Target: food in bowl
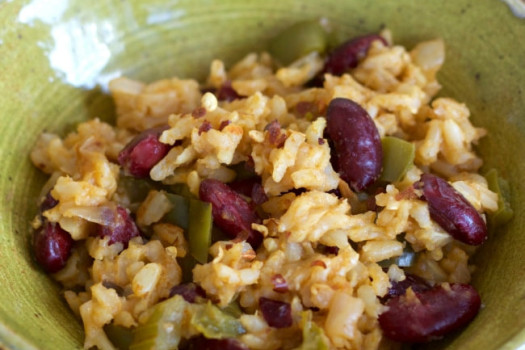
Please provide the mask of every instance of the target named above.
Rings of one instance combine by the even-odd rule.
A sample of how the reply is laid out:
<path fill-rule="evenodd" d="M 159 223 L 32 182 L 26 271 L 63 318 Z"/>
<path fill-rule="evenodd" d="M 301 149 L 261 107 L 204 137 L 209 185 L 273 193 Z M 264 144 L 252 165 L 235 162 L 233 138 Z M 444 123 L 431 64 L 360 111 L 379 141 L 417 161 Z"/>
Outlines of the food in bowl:
<path fill-rule="evenodd" d="M 35 230 L 34 250 L 37 263 L 64 287 L 64 297 L 85 326 L 85 348 L 174 349 L 372 349 L 433 340 L 462 327 L 476 316 L 482 299 L 469 283 L 473 269 L 468 259 L 487 238 L 487 214 L 497 223 L 507 221 L 512 214 L 497 186 L 506 185 L 493 171 L 486 178 L 478 173 L 483 162 L 472 147 L 487 132 L 470 124 L 468 107 L 448 97 L 435 97 L 440 87 L 435 75 L 444 61 L 444 43 L 438 39 L 421 43 L 411 50 L 393 44 L 389 31 L 350 39 L 325 54 L 327 39 L 324 27 L 317 20 L 295 24 L 272 41 L 268 53 L 251 53 L 227 70 L 221 60 L 213 60 L 205 84 L 189 79 L 170 78 L 147 84 L 122 77 L 108 84 L 117 108 L 116 127 L 95 119 L 83 123 L 63 139 L 53 133 L 42 134 L 30 156 L 36 166 L 51 176 L 42 191 L 40 212 L 33 222 Z"/>

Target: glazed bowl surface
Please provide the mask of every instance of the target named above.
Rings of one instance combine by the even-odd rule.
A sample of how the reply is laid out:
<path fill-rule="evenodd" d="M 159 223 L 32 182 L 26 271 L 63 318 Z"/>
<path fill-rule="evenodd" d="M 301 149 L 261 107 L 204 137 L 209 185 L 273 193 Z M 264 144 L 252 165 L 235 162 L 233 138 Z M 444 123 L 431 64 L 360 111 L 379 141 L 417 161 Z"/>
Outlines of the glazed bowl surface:
<path fill-rule="evenodd" d="M 110 122 L 114 121 L 114 105 L 106 93 L 108 80 L 121 75 L 149 82 L 165 77 L 176 76 L 203 79 L 213 58 L 220 58 L 230 64 L 250 51 L 264 50 L 269 39 L 282 29 L 299 20 L 326 17 L 346 37 L 377 31 L 387 26 L 392 32 L 395 42 L 411 47 L 419 41 L 440 37 L 445 40 L 447 57 L 439 77 L 443 87 L 442 95 L 450 96 L 469 105 L 474 123 L 490 131 L 478 148 L 485 161 L 484 169 L 495 168 L 510 182 L 515 217 L 508 225 L 493 232 L 475 256 L 476 271 L 473 282 L 482 295 L 483 307 L 477 318 L 465 330 L 433 344 L 431 348 L 462 349 L 522 349 L 525 345 L 525 252 L 525 156 L 525 26 L 525 20 L 516 16 L 504 2 L 492 0 L 419 1 L 405 0 L 380 1 L 336 0 L 313 1 L 275 0 L 202 0 L 198 1 L 124 0 L 93 1 L 71 0 L 13 0 L 0 2 L 0 67 L 2 71 L 0 82 L 0 270 L 0 349 L 82 349 L 83 333 L 81 325 L 62 298 L 59 287 L 35 265 L 30 253 L 31 235 L 30 222 L 37 210 L 36 199 L 46 178 L 30 162 L 28 155 L 38 135 L 45 130 L 64 135 L 79 122 L 95 116 Z"/>

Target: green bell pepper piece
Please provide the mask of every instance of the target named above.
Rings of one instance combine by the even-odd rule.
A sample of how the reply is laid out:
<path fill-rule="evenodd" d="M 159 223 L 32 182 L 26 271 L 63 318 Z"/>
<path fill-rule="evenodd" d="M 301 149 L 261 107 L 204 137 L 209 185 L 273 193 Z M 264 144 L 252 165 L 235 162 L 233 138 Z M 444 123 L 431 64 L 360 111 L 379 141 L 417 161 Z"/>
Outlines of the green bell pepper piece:
<path fill-rule="evenodd" d="M 133 338 L 133 329 L 117 325 L 111 323 L 104 326 L 104 331 L 111 342 L 116 347 L 120 350 L 128 350 L 132 342 Z"/>
<path fill-rule="evenodd" d="M 199 263 L 204 264 L 207 262 L 209 248 L 211 244 L 212 220 L 212 205 L 209 203 L 194 199 L 190 199 L 189 204 L 189 218 L 188 233 L 189 249 L 190 253 Z"/>
<path fill-rule="evenodd" d="M 134 331 L 134 338 L 129 350 L 148 350 L 152 349 L 161 350 L 168 350 L 177 349 L 182 336 L 182 322 L 189 304 L 179 295 L 177 295 L 154 306 L 152 313 L 145 323 L 138 326 Z"/>
<path fill-rule="evenodd" d="M 294 350 L 328 350 L 328 341 L 322 329 L 316 323 L 312 321 L 312 311 L 308 310 L 301 313 L 301 324 L 303 331 L 303 341 L 301 345 Z"/>
<path fill-rule="evenodd" d="M 383 169 L 379 180 L 381 181 L 390 183 L 398 181 L 403 177 L 413 164 L 415 153 L 415 145 L 412 143 L 396 137 L 387 136 L 381 139 L 383 154 Z"/>

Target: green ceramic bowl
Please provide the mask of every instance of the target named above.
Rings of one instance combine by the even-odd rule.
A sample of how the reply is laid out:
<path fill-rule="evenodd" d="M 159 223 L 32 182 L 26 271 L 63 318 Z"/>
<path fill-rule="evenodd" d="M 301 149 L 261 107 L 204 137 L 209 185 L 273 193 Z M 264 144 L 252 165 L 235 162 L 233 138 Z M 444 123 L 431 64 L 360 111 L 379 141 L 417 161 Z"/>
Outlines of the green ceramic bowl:
<path fill-rule="evenodd" d="M 494 232 L 475 258 L 478 268 L 473 282 L 482 295 L 484 306 L 477 318 L 466 330 L 433 345 L 437 348 L 462 349 L 522 349 L 525 344 L 525 236 L 522 231 L 525 224 L 525 165 L 523 153 L 525 145 L 525 20 L 515 17 L 504 2 L 492 0 L 416 1 L 410 0 L 374 1 L 344 0 L 263 0 L 177 0 L 127 0 L 95 1 L 73 0 L 7 0 L 0 3 L 0 185 L 0 349 L 73 349 L 82 347 L 83 329 L 60 296 L 58 286 L 36 267 L 29 252 L 31 232 L 29 222 L 36 212 L 36 198 L 46 178 L 30 164 L 28 154 L 38 134 L 45 130 L 64 134 L 80 121 L 96 116 L 109 120 L 113 119 L 112 102 L 103 92 L 108 80 L 122 74 L 147 81 L 174 75 L 203 78 L 211 59 L 217 57 L 233 62 L 249 51 L 264 49 L 268 38 L 291 23 L 306 18 L 328 17 L 347 36 L 376 31 L 386 25 L 392 30 L 396 41 L 409 46 L 420 40 L 441 37 L 446 41 L 447 59 L 440 76 L 446 94 L 466 103 L 471 109 L 476 124 L 487 128 L 490 132 L 479 147 L 486 160 L 486 167 L 496 167 L 510 181 L 515 219 L 506 227 Z"/>

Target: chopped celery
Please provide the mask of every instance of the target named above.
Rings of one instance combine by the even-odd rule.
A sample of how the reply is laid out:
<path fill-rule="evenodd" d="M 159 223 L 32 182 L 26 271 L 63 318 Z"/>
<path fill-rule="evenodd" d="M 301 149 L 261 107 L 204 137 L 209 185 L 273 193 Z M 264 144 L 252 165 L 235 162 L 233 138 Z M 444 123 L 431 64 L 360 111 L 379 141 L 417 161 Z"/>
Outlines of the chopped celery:
<path fill-rule="evenodd" d="M 377 262 L 382 267 L 387 268 L 394 263 L 400 267 L 409 267 L 415 264 L 417 255 L 413 250 L 409 244 L 407 244 L 402 254 L 402 255 L 388 259 Z"/>
<path fill-rule="evenodd" d="M 301 324 L 303 331 L 303 341 L 301 345 L 294 350 L 328 350 L 328 341 L 323 331 L 316 323 L 312 321 L 312 310 L 303 311 L 301 315 Z"/>
<path fill-rule="evenodd" d="M 195 199 L 196 197 L 190 190 L 188 186 L 185 184 L 180 183 L 170 186 L 170 192 L 184 197 L 190 199 Z"/>
<path fill-rule="evenodd" d="M 240 307 L 239 303 L 235 300 L 233 300 L 226 306 L 221 309 L 224 312 L 236 318 L 239 318 L 243 313 L 243 312 Z"/>
<path fill-rule="evenodd" d="M 119 195 L 123 195 L 127 197 L 131 203 L 139 203 L 144 201 L 148 194 L 150 190 L 157 188 L 152 182 L 145 179 L 139 179 L 129 176 L 120 176 L 118 182 L 117 192 Z"/>
<path fill-rule="evenodd" d="M 209 203 L 194 199 L 190 199 L 189 204 L 189 223 L 188 231 L 189 249 L 190 253 L 199 263 L 204 264 L 207 262 L 208 252 L 211 242 L 212 220 L 212 205 Z"/>
<path fill-rule="evenodd" d="M 217 307 L 208 302 L 207 304 L 196 304 L 192 305 L 194 312 L 191 321 L 192 326 L 193 326 L 208 339 L 213 339 L 234 338 L 246 332 L 238 319 L 222 311 Z"/>
<path fill-rule="evenodd" d="M 499 176 L 496 169 L 490 169 L 485 175 L 488 185 L 489 189 L 494 192 L 498 194 L 498 211 L 489 214 L 489 222 L 491 227 L 494 228 L 505 225 L 509 221 L 513 218 L 513 211 L 511 207 L 509 202 L 510 198 L 510 187 L 508 182 Z"/>
<path fill-rule="evenodd" d="M 315 51 L 322 53 L 325 51 L 327 42 L 327 34 L 317 19 L 299 22 L 284 30 L 271 40 L 269 47 L 270 52 L 282 65 L 287 65 L 311 52 Z"/>
<path fill-rule="evenodd" d="M 389 182 L 389 183 L 398 181 L 405 175 L 407 171 L 413 164 L 415 153 L 415 146 L 414 144 L 396 137 L 387 136 L 381 139 L 383 154 L 383 169 L 379 180 L 385 182 Z"/>
<path fill-rule="evenodd" d="M 173 209 L 164 216 L 163 220 L 178 226 L 187 231 L 189 227 L 189 199 L 186 198 L 180 195 L 168 193 L 166 195 L 170 201 L 173 205 Z"/>
<path fill-rule="evenodd" d="M 173 206 L 172 210 L 165 215 L 163 220 L 176 225 L 184 229 L 186 233 L 186 237 L 189 242 L 189 247 L 190 253 L 199 263 L 207 263 L 208 250 L 211 243 L 212 217 L 212 208 L 210 203 L 205 202 L 195 199 L 189 199 L 181 195 L 168 193 L 167 196 Z"/>
<path fill-rule="evenodd" d="M 128 350 L 133 339 L 133 329 L 122 327 L 124 326 L 115 325 L 112 323 L 104 326 L 104 331 L 111 342 L 114 346 L 120 350 Z"/>
<path fill-rule="evenodd" d="M 185 257 L 177 259 L 182 271 L 182 282 L 185 283 L 189 282 L 193 282 L 193 276 L 192 271 L 195 266 L 198 262 L 197 261 L 191 254 L 187 254 Z"/>
<path fill-rule="evenodd" d="M 128 350 L 147 350 L 151 349 L 162 350 L 166 350 L 177 349 L 182 335 L 183 320 L 189 304 L 179 294 L 160 303 L 155 305 L 150 316 L 145 323 L 138 326 L 134 331 L 134 336 L 133 341 Z"/>

